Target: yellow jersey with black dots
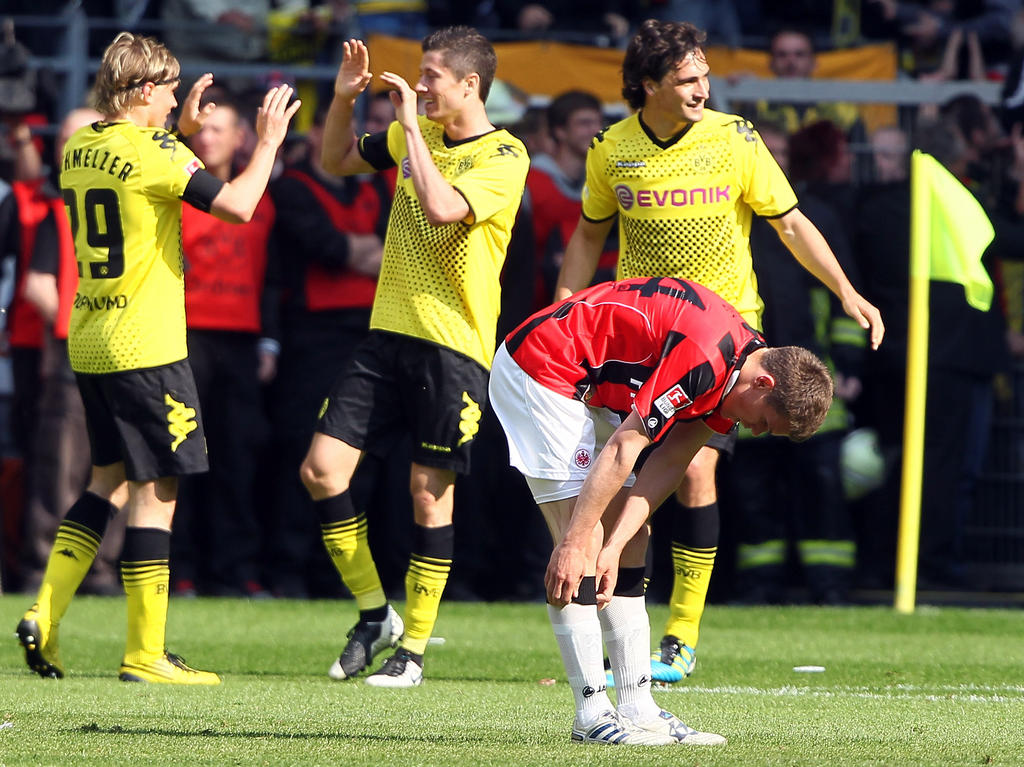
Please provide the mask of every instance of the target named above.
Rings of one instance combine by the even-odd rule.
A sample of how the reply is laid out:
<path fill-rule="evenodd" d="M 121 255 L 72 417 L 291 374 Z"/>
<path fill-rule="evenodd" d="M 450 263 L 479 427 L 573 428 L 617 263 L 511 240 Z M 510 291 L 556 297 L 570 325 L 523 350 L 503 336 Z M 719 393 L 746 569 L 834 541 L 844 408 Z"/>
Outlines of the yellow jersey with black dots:
<path fill-rule="evenodd" d="M 797 205 L 797 198 L 786 177 L 750 123 L 741 117 L 705 109 L 703 119 L 666 141 L 656 138 L 637 113 L 605 129 L 593 142 L 587 156 L 586 183 L 583 192 L 583 216 L 591 221 L 602 221 L 619 214 L 620 246 L 617 280 L 649 276 L 684 278 L 703 284 L 733 304 L 749 324 L 760 329 L 761 302 L 751 260 L 749 237 L 752 213 L 767 217 L 782 216 Z"/>
<path fill-rule="evenodd" d="M 180 222 L 182 197 L 191 178 L 202 165 L 189 148 L 164 129 L 141 128 L 129 122 L 98 122 L 77 131 L 66 143 L 59 181 L 73 233 L 79 280 L 71 315 L 68 342 L 72 368 L 79 373 L 99 374 L 153 367 L 178 361 L 187 357 Z"/>
<path fill-rule="evenodd" d="M 464 197 L 472 213 L 472 224 L 461 221 L 441 226 L 429 225 L 416 194 L 411 176 L 404 132 L 399 122 L 393 122 L 386 133 L 363 136 L 359 146 L 363 157 L 378 169 L 396 165 L 399 170 L 384 248 L 383 260 L 369 327 L 416 337 L 458 351 L 489 369 L 493 357 L 500 300 L 500 274 L 521 198 L 530 161 L 523 143 L 502 128 L 457 143 L 446 138 L 442 126 L 421 116 L 418 124 L 439 173 Z"/>

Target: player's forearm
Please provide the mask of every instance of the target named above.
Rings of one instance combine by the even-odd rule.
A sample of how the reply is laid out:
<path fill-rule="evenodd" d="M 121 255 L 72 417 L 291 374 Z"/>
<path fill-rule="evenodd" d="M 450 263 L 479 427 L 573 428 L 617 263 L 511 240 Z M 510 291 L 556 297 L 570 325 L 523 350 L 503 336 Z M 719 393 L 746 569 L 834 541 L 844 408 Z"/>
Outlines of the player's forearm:
<path fill-rule="evenodd" d="M 467 202 L 440 173 L 419 130 L 418 123 L 414 123 L 412 126 L 405 128 L 405 134 L 412 182 L 421 207 L 429 224 L 433 226 L 443 226 L 465 219 L 471 211 Z"/>
<path fill-rule="evenodd" d="M 257 145 L 246 169 L 230 182 L 226 182 L 212 202 L 210 212 L 218 218 L 233 223 L 246 223 L 250 221 L 265 191 L 271 175 L 276 157 L 277 146 L 261 140 Z"/>
<path fill-rule="evenodd" d="M 325 120 L 321 154 L 319 161 L 325 171 L 334 175 L 348 175 L 345 159 L 356 149 L 356 138 L 353 127 L 354 100 L 349 100 L 336 95 L 331 103 Z"/>
<path fill-rule="evenodd" d="M 823 236 L 810 220 L 801 214 L 794 216 L 792 213 L 772 223 L 782 241 L 802 266 L 838 297 L 845 302 L 855 291 L 833 252 Z"/>
<path fill-rule="evenodd" d="M 639 449 L 634 450 L 630 444 L 618 441 L 613 436 L 599 454 L 581 489 L 565 539 L 566 545 L 583 547 L 617 492 L 621 489 L 628 478 L 639 454 Z"/>
<path fill-rule="evenodd" d="M 629 494 L 618 518 L 607 535 L 603 547 L 614 553 L 616 557 L 620 557 L 624 548 L 646 522 L 656 508 L 668 497 L 669 492 L 656 503 L 644 495 Z"/>

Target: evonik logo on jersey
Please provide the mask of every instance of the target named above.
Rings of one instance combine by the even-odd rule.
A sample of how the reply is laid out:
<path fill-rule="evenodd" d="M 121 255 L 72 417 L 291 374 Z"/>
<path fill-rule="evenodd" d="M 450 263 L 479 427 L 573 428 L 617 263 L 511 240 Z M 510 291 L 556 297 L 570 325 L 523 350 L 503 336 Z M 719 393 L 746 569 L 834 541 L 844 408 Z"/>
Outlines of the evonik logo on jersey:
<path fill-rule="evenodd" d="M 629 210 L 635 206 L 639 208 L 654 208 L 685 207 L 693 205 L 712 204 L 732 201 L 731 189 L 730 185 L 684 189 L 643 189 L 635 192 L 625 184 L 617 184 L 613 190 L 623 210 Z"/>
<path fill-rule="evenodd" d="M 692 401 L 683 389 L 680 384 L 676 384 L 665 393 L 654 400 L 654 404 L 666 419 L 671 418 L 677 411 L 692 405 Z"/>

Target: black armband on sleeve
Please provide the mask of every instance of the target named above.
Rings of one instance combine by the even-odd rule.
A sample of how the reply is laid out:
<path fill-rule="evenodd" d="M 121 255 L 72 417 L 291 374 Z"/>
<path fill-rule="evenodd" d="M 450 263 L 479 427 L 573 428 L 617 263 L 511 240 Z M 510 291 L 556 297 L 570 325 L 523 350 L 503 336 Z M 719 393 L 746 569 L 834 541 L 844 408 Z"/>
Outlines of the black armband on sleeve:
<path fill-rule="evenodd" d="M 396 166 L 395 162 L 388 150 L 387 143 L 387 130 L 373 134 L 367 134 L 358 140 L 358 149 L 361 156 L 365 160 L 377 170 L 381 171 Z"/>
<path fill-rule="evenodd" d="M 223 186 L 225 182 L 217 178 L 204 169 L 198 169 L 187 185 L 182 197 L 183 201 L 204 212 L 209 212 L 213 201 Z"/>

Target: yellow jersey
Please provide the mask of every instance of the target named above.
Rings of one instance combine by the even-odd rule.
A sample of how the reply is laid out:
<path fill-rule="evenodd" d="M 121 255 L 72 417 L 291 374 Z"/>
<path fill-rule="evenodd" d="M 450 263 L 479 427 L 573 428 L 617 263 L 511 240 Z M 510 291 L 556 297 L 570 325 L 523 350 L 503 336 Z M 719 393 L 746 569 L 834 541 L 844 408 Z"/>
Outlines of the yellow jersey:
<path fill-rule="evenodd" d="M 195 171 L 203 167 L 191 150 L 164 129 L 139 127 L 129 122 L 96 122 L 75 132 L 65 146 L 60 184 L 74 239 L 79 281 L 70 319 L 69 353 L 73 369 L 79 373 L 102 374 L 153 367 L 182 360 L 187 356 L 180 221 L 182 196 Z"/>
<path fill-rule="evenodd" d="M 441 345 L 466 355 L 489 370 L 494 353 L 497 319 L 500 307 L 500 275 L 524 187 L 530 160 L 523 143 L 502 128 L 457 143 L 446 139 L 441 125 L 420 116 L 420 129 L 439 173 L 465 198 L 472 212 L 472 224 L 461 221 L 437 227 L 428 223 L 415 191 L 411 176 L 404 132 L 399 123 L 393 121 L 386 134 L 386 151 L 399 170 L 385 241 L 383 260 L 369 327 L 404 334 Z M 360 152 L 379 169 L 379 158 L 368 157 L 366 135 L 360 140 Z"/>
<path fill-rule="evenodd" d="M 620 246 L 617 279 L 651 276 L 679 277 L 701 283 L 732 303 L 750 325 L 759 328 L 762 305 L 751 261 L 749 238 L 752 213 L 771 218 L 783 215 L 797 206 L 797 198 L 786 177 L 749 122 L 741 117 L 705 109 L 704 118 L 668 140 L 657 139 L 636 113 L 606 128 L 593 141 L 587 157 L 582 213 L 587 220 L 598 222 L 619 214 Z"/>

